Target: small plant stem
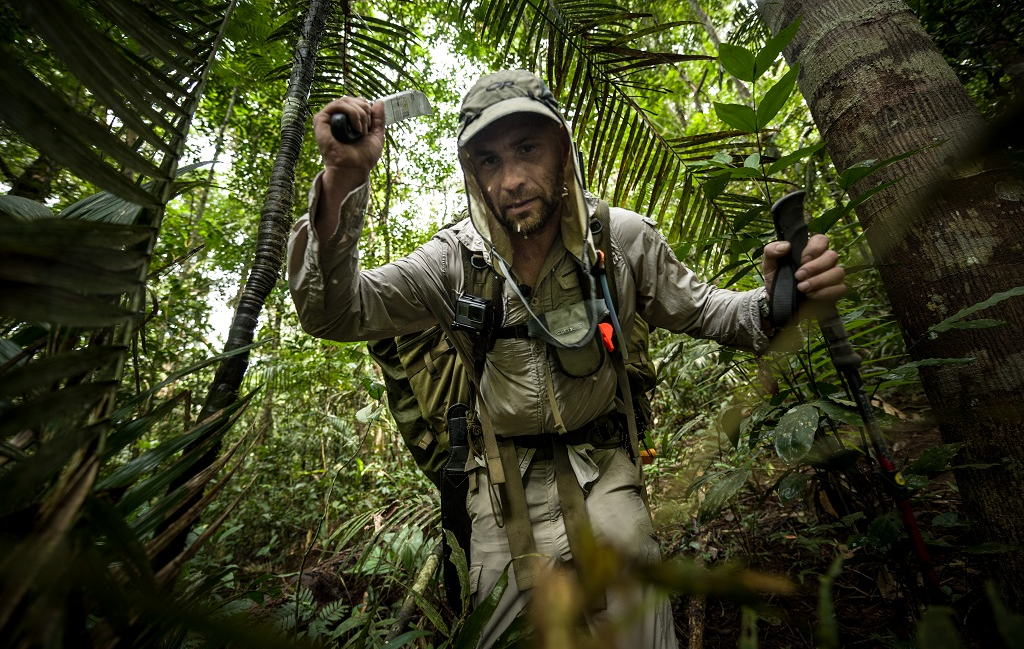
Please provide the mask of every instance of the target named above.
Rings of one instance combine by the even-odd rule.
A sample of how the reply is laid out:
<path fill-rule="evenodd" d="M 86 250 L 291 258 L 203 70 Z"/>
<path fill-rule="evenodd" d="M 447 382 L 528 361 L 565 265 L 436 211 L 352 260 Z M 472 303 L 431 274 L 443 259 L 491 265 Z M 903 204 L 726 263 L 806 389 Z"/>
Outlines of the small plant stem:
<path fill-rule="evenodd" d="M 442 554 L 442 543 L 438 542 L 427 558 L 416 578 L 410 591 L 396 617 L 395 621 L 389 629 L 385 642 L 392 640 L 403 633 L 416 614 L 417 610 L 416 595 L 423 595 L 439 565 Z"/>

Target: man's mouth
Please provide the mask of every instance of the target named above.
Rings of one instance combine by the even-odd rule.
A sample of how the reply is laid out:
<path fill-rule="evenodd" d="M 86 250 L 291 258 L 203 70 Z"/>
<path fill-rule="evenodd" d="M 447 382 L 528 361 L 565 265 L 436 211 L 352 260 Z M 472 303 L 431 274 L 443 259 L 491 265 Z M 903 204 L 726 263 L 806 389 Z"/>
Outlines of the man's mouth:
<path fill-rule="evenodd" d="M 523 200 L 508 204 L 504 208 L 506 213 L 511 212 L 522 210 L 527 208 L 531 206 L 535 199 L 533 198 Z"/>

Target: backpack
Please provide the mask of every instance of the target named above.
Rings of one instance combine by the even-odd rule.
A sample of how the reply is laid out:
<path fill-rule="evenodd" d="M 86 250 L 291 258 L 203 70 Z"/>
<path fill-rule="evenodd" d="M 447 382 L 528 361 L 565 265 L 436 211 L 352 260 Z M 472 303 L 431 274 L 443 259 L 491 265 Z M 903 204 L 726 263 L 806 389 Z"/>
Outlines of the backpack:
<path fill-rule="evenodd" d="M 472 402 L 472 383 L 455 350 L 438 324 L 421 332 L 368 342 L 368 351 L 382 371 L 390 410 L 405 444 L 420 469 L 434 485 L 440 487 L 440 472 L 449 455 L 447 412 L 451 404 Z M 642 434 L 651 421 L 651 395 L 656 383 L 656 370 L 648 354 L 650 327 L 637 315 L 626 356 L 626 371 L 633 398 L 638 433 Z M 478 295 L 493 296 L 500 290 L 502 280 L 485 264 L 474 262 L 474 254 L 460 244 L 467 276 L 466 288 L 473 287 Z M 609 266 L 608 275 L 612 277 L 608 211 L 600 209 L 590 222 L 595 245 L 602 250 Z M 612 288 L 613 302 L 618 306 L 618 292 Z"/>

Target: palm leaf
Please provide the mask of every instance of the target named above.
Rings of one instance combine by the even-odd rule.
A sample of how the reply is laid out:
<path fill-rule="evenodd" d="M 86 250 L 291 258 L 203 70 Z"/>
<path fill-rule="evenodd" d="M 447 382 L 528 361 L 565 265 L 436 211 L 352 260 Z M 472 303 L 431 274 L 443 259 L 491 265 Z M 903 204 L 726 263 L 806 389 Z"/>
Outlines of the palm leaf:
<path fill-rule="evenodd" d="M 173 407 L 157 408 L 145 422 L 111 417 L 126 353 L 143 300 L 149 260 L 189 127 L 234 3 L 157 0 L 145 4 L 124 0 L 73 3 L 66 0 L 11 0 L 19 24 L 57 67 L 51 77 L 80 86 L 74 96 L 32 72 L 35 61 L 21 58 L 15 48 L 0 45 L 0 116 L 8 127 L 40 151 L 108 193 L 70 211 L 72 215 L 99 214 L 116 224 L 59 218 L 7 199 L 0 205 L 0 317 L 10 338 L 2 342 L 5 361 L 0 367 L 0 440 L 5 457 L 0 484 L 7 496 L 0 507 L 0 520 L 8 533 L 0 574 L 0 635 L 15 645 L 51 645 L 56 639 L 93 635 L 94 643 L 109 644 L 118 633 L 139 634 L 128 629 L 155 582 L 140 540 L 123 522 L 135 514 L 120 507 L 121 522 L 99 500 L 111 494 L 95 490 L 103 465 L 117 460 L 104 447 L 111 429 L 120 448 L 145 432 L 157 413 L 167 415 Z M 66 600 L 69 593 L 79 593 L 82 615 L 70 615 L 52 603 Z M 119 489 L 138 495 L 146 483 L 117 472 Z M 148 466 L 150 481 L 188 458 Z M 132 588 L 118 596 L 117 574 L 128 575 Z M 116 558 L 98 549 L 113 546 L 120 548 Z M 107 607 L 115 595 L 124 605 Z"/>

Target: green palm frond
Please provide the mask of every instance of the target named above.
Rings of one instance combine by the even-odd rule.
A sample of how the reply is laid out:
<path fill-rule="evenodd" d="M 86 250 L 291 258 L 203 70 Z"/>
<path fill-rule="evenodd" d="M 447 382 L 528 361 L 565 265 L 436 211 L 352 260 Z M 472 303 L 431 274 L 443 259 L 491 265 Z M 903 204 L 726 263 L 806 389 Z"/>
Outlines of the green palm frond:
<path fill-rule="evenodd" d="M 345 10 L 335 13 L 328 26 L 333 37 L 324 40 L 313 91 L 310 98 L 311 105 L 320 105 L 338 96 L 345 94 L 377 98 L 409 87 L 416 82 L 410 72 L 418 66 L 411 53 L 418 36 L 409 28 L 386 20 Z"/>
<path fill-rule="evenodd" d="M 85 92 L 71 98 L 47 86 L 31 72 L 26 61 L 17 60 L 8 48 L 0 51 L 4 59 L 0 84 L 6 99 L 0 107 L 0 115 L 12 130 L 76 174 L 104 189 L 156 212 L 143 222 L 157 223 L 159 208 L 166 200 L 165 189 L 173 177 L 207 71 L 233 3 L 192 0 L 186 3 L 155 3 L 156 11 L 129 0 L 98 0 L 85 12 L 65 0 L 14 0 L 10 2 L 35 35 L 66 68 L 66 73 L 78 80 Z M 158 180 L 147 189 L 140 186 L 146 180 Z"/>
<path fill-rule="evenodd" d="M 651 14 L 632 11 L 614 3 L 583 1 L 542 2 L 538 0 L 462 1 L 460 19 L 473 21 L 503 53 L 498 64 L 504 66 L 514 57 L 522 66 L 542 70 L 575 130 L 575 136 L 585 154 L 585 171 L 592 187 L 612 201 L 657 219 L 669 232 L 672 241 L 704 241 L 728 231 L 736 216 L 703 188 L 705 176 L 686 163 L 708 158 L 722 147 L 713 145 L 728 140 L 730 146 L 744 147 L 739 132 L 726 131 L 685 138 L 664 131 L 648 107 L 663 90 L 653 85 L 647 72 L 657 67 L 689 61 L 714 60 L 705 54 L 687 54 L 649 49 L 645 44 L 664 37 L 692 21 L 656 22 Z M 723 250 L 720 246 L 708 251 L 708 258 L 718 258 Z"/>
<path fill-rule="evenodd" d="M 139 635 L 138 618 L 157 586 L 145 547 L 148 538 L 128 524 L 142 509 L 163 510 L 168 499 L 156 491 L 193 459 L 166 452 L 114 470 L 123 459 L 118 453 L 161 417 L 171 414 L 175 400 L 131 419 L 140 402 L 125 412 L 115 411 L 121 374 L 143 302 L 149 261 L 192 118 L 235 2 L 98 0 L 83 4 L 66 0 L 13 0 L 8 4 L 19 17 L 17 28 L 41 49 L 31 56 L 12 44 L 0 45 L 0 117 L 7 128 L 82 179 L 105 191 L 57 218 L 41 206 L 31 207 L 13 200 L 0 201 L 0 443 L 0 525 L 5 531 L 0 562 L 0 635 L 15 645 L 50 645 L 75 641 L 102 646 Z M 212 423 L 221 436 L 234 415 L 228 413 Z M 188 487 L 195 490 L 213 477 L 210 472 Z M 79 599 L 67 609 L 59 603 Z"/>

